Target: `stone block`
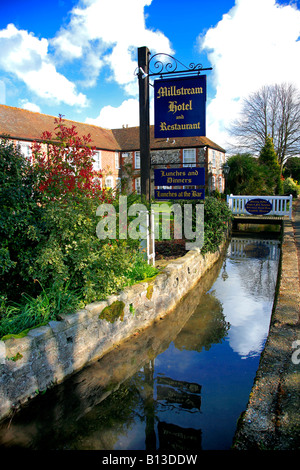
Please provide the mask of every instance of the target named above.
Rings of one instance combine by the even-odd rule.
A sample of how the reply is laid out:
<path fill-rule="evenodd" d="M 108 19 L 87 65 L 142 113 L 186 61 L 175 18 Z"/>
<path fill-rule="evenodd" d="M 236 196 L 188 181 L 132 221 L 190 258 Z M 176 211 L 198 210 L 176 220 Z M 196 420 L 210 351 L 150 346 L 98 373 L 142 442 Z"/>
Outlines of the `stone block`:
<path fill-rule="evenodd" d="M 85 309 L 89 311 L 93 315 L 99 315 L 104 308 L 108 306 L 108 305 L 107 301 L 100 301 L 98 302 L 94 302 L 85 306 Z"/>
<path fill-rule="evenodd" d="M 52 336 L 52 329 L 47 325 L 48 326 L 43 326 L 32 329 L 27 333 L 28 338 L 32 338 L 38 341 L 41 340 L 45 340 L 51 336 Z"/>
<path fill-rule="evenodd" d="M 5 364 L 6 352 L 6 346 L 4 342 L 2 341 L 0 341 L 0 364 Z"/>

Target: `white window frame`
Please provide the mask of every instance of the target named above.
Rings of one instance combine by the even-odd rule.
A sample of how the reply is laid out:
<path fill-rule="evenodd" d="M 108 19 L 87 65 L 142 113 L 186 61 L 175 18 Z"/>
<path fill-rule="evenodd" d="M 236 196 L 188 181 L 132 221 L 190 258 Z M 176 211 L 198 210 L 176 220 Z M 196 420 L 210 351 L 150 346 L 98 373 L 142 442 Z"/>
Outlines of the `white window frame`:
<path fill-rule="evenodd" d="M 31 149 L 32 144 L 28 142 L 20 141 L 18 143 L 18 147 L 21 153 L 25 158 L 30 159 L 32 156 L 32 147 Z"/>
<path fill-rule="evenodd" d="M 141 179 L 142 178 L 139 177 L 135 178 L 135 189 L 137 193 L 137 194 L 141 194 Z"/>
<path fill-rule="evenodd" d="M 135 166 L 134 164 L 135 169 L 140 169 L 140 153 L 141 152 L 137 151 L 135 153 Z"/>
<path fill-rule="evenodd" d="M 214 150 L 212 150 L 212 165 L 214 169 L 216 166 L 216 151 Z"/>
<path fill-rule="evenodd" d="M 183 149 L 183 166 L 186 167 L 192 167 L 196 165 L 196 149 L 194 148 L 191 148 L 187 149 Z M 190 156 L 187 155 L 191 154 L 190 155 Z"/>
<path fill-rule="evenodd" d="M 94 152 L 94 161 L 93 168 L 96 172 L 97 171 L 101 170 L 102 164 L 102 154 L 101 150 L 98 150 Z"/>
<path fill-rule="evenodd" d="M 216 190 L 216 179 L 215 175 L 212 175 L 211 180 L 211 190 L 214 191 Z"/>
<path fill-rule="evenodd" d="M 116 179 L 116 191 L 117 189 L 120 193 L 122 188 L 121 185 L 121 179 L 122 178 L 118 177 Z"/>
<path fill-rule="evenodd" d="M 105 187 L 111 189 L 113 188 L 113 176 L 107 176 L 105 179 Z"/>
<path fill-rule="evenodd" d="M 120 159 L 119 152 L 115 152 L 115 167 L 116 169 L 120 169 Z"/>
<path fill-rule="evenodd" d="M 218 177 L 218 189 L 221 194 L 223 191 L 223 178 L 220 174 Z"/>

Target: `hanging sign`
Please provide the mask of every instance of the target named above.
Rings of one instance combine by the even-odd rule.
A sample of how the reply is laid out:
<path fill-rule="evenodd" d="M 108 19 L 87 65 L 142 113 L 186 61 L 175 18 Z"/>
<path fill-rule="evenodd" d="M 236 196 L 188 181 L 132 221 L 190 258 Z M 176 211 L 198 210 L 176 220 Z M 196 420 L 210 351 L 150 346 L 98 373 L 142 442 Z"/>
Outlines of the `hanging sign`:
<path fill-rule="evenodd" d="M 191 185 L 195 186 L 200 185 L 198 186 L 205 185 L 205 169 L 201 167 L 187 167 L 183 168 L 174 168 L 154 169 L 154 182 L 155 186 L 186 186 Z"/>
<path fill-rule="evenodd" d="M 205 193 L 204 189 L 196 189 L 192 188 L 192 189 L 187 188 L 177 189 L 166 188 L 162 189 L 155 189 L 155 199 L 160 200 L 168 200 L 172 199 L 176 200 L 187 199 L 202 199 L 202 201 L 205 197 Z"/>
<path fill-rule="evenodd" d="M 269 213 L 272 209 L 272 203 L 265 199 L 259 198 L 249 200 L 245 205 L 245 208 L 250 214 L 255 215 L 264 215 Z"/>
<path fill-rule="evenodd" d="M 180 137 L 199 136 L 206 136 L 206 75 L 201 76 L 194 76 L 181 78 L 154 80 L 154 100 L 155 122 L 154 128 L 155 134 L 155 138 Z"/>

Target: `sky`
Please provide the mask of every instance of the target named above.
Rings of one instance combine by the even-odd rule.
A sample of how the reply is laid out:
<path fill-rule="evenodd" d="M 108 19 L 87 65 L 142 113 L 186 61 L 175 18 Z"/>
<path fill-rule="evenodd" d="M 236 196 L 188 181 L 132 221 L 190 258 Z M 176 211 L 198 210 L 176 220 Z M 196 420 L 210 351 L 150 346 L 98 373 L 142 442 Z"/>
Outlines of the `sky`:
<path fill-rule="evenodd" d="M 171 55 L 186 66 L 193 62 L 213 69 L 206 72 L 207 77 L 206 136 L 226 149 L 230 148 L 231 137 L 228 132 L 231 123 L 240 115 L 242 100 L 265 85 L 284 82 L 292 83 L 300 90 L 300 0 L 66 0 L 0 0 L 0 104 L 22 108 L 54 116 L 63 115 L 66 119 L 98 125 L 107 128 L 118 128 L 124 125 L 137 126 L 139 122 L 137 63 L 137 48 L 145 46 L 149 48 L 151 55 L 162 53 Z M 151 91 L 150 120 L 154 124 L 153 95 Z"/>

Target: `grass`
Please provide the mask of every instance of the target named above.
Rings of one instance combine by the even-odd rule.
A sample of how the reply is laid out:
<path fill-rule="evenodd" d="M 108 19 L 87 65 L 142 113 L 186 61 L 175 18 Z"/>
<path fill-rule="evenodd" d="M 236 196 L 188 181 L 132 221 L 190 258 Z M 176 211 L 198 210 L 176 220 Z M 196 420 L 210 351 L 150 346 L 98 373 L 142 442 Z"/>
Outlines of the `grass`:
<path fill-rule="evenodd" d="M 61 314 L 70 312 L 80 307 L 82 303 L 80 295 L 78 292 L 70 290 L 69 284 L 62 288 L 58 288 L 55 284 L 52 288 L 46 289 L 42 288 L 41 292 L 36 298 L 23 293 L 22 302 L 7 302 L 3 296 L 0 306 L 0 339 L 7 338 L 8 335 L 17 335 L 32 328 L 46 324 L 52 320 L 57 320 Z"/>
<path fill-rule="evenodd" d="M 17 336 L 20 337 L 25 335 L 29 330 L 38 326 L 45 325 L 52 320 L 59 320 L 61 315 L 74 312 L 76 309 L 85 307 L 79 290 L 73 290 L 68 283 L 64 287 L 53 285 L 52 287 L 45 289 L 41 286 L 41 292 L 36 298 L 26 294 L 23 294 L 21 302 L 7 302 L 5 296 L 0 296 L 0 339 L 6 339 Z M 132 285 L 137 282 L 152 278 L 158 274 L 158 270 L 154 267 L 147 264 L 141 257 L 137 261 L 133 266 L 131 270 L 127 272 L 127 280 L 126 285 Z"/>

